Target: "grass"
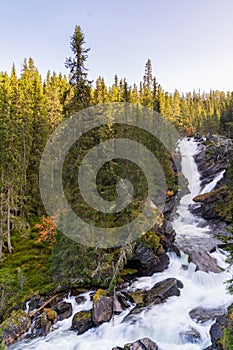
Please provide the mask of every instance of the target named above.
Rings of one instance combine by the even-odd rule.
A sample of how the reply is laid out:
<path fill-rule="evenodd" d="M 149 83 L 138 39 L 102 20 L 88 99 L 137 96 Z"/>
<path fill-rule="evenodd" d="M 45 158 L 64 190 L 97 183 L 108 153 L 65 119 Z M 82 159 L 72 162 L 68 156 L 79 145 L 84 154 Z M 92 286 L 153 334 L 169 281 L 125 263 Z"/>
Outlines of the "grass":
<path fill-rule="evenodd" d="M 4 258 L 0 260 L 0 283 L 1 287 L 0 292 L 0 315 L 1 317 L 9 315 L 9 309 L 20 303 L 24 303 L 28 299 L 35 295 L 48 293 L 55 289 L 56 286 L 52 279 L 50 258 L 51 256 L 51 246 L 46 242 L 36 242 L 38 236 L 37 232 L 33 231 L 24 235 L 24 234 L 17 232 L 13 232 L 12 238 L 13 254 L 6 254 Z"/>

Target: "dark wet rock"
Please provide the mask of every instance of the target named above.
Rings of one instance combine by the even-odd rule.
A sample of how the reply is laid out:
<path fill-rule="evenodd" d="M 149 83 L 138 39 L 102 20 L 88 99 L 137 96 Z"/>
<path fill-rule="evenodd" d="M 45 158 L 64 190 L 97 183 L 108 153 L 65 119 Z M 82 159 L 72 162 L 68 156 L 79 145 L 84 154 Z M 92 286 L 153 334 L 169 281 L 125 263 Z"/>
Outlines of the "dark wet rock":
<path fill-rule="evenodd" d="M 140 290 L 133 292 L 129 293 L 131 297 L 136 305 L 136 307 L 126 316 L 125 320 L 129 320 L 134 321 L 134 315 L 139 313 L 145 309 L 153 305 L 158 304 L 164 301 L 168 298 L 174 296 L 180 296 L 180 288 L 184 288 L 182 282 L 174 278 L 167 278 L 167 279 L 157 283 L 149 290 Z"/>
<path fill-rule="evenodd" d="M 159 232 L 160 232 L 166 236 L 171 242 L 174 242 L 176 234 L 175 230 L 174 230 L 172 225 L 170 221 L 166 220 L 164 220 L 164 222 L 162 226 L 159 230 Z"/>
<path fill-rule="evenodd" d="M 121 284 L 116 286 L 115 289 L 115 291 L 120 291 L 124 289 L 127 289 L 131 284 L 131 282 L 125 282 Z"/>
<path fill-rule="evenodd" d="M 189 262 L 193 262 L 196 266 L 196 271 L 199 270 L 203 271 L 208 273 L 209 272 L 219 273 L 223 271 L 218 266 L 216 260 L 210 256 L 207 252 L 199 250 L 195 250 L 191 252 L 189 256 Z"/>
<path fill-rule="evenodd" d="M 119 314 L 126 309 L 130 307 L 130 302 L 126 295 L 120 292 L 116 292 L 113 298 L 113 310 L 114 314 Z"/>
<path fill-rule="evenodd" d="M 221 316 L 217 317 L 216 322 L 212 325 L 210 329 L 210 333 L 211 341 L 212 345 L 206 349 L 204 350 L 221 350 L 225 349 L 230 350 L 232 346 L 226 343 L 226 331 L 230 336 L 232 340 L 233 336 L 233 305 L 230 306 L 229 306 L 225 314 Z M 229 345 L 229 349 L 227 346 Z"/>
<path fill-rule="evenodd" d="M 72 314 L 72 304 L 67 302 L 62 301 L 52 308 L 57 312 L 58 317 L 58 321 L 61 321 L 65 319 L 70 317 Z"/>
<path fill-rule="evenodd" d="M 222 337 L 223 333 L 222 325 L 219 323 L 219 319 L 217 322 L 212 325 L 210 330 L 211 342 L 214 343 L 215 343 Z"/>
<path fill-rule="evenodd" d="M 176 201 L 177 200 L 175 195 L 172 196 L 167 198 L 165 202 L 165 205 L 163 211 L 164 217 L 167 219 L 169 219 L 171 212 L 174 210 L 174 206 L 177 204 Z"/>
<path fill-rule="evenodd" d="M 44 297 L 37 295 L 30 300 L 28 304 L 29 308 L 29 311 L 31 311 L 35 310 L 39 308 L 45 304 L 46 300 Z M 63 300 L 66 295 L 66 294 L 63 293 L 62 295 L 62 293 L 57 295 L 56 296 L 55 298 L 51 298 L 51 300 L 47 306 L 47 307 L 52 308 L 57 305 L 57 304 Z M 48 299 L 50 298 L 49 296 Z"/>
<path fill-rule="evenodd" d="M 29 329 L 31 324 L 31 320 L 23 310 L 19 310 L 15 311 L 15 309 L 11 314 L 11 316 L 4 321 L 0 326 L 0 344 L 2 341 L 8 346 L 16 342 L 20 336 L 26 333 Z"/>
<path fill-rule="evenodd" d="M 215 308 L 209 309 L 201 307 L 196 307 L 189 312 L 190 317 L 198 323 L 203 323 L 216 318 L 217 317 L 221 316 L 225 313 L 225 309 L 223 308 Z"/>
<path fill-rule="evenodd" d="M 102 297 L 101 297 L 95 302 L 94 303 L 92 313 L 92 317 L 93 323 L 97 326 L 102 324 L 102 323 L 110 321 L 112 317 L 113 313 L 113 301 L 112 297 L 104 296 Z"/>
<path fill-rule="evenodd" d="M 77 330 L 78 332 L 78 334 L 82 334 L 95 326 L 92 320 L 92 312 L 90 311 L 80 311 L 75 314 L 72 320 L 72 323 L 71 330 Z"/>
<path fill-rule="evenodd" d="M 127 264 L 127 268 L 133 268 L 138 270 L 138 275 L 141 276 L 150 276 L 154 274 L 156 272 L 161 272 L 168 268 L 170 260 L 169 259 L 168 255 L 165 253 L 161 253 L 160 255 L 156 254 L 156 253 L 153 248 L 149 248 L 144 245 L 143 243 L 139 243 L 134 252 L 132 259 L 129 260 Z"/>
<path fill-rule="evenodd" d="M 139 340 L 138 340 L 132 343 L 129 343 L 124 346 L 124 348 L 119 347 L 115 347 L 111 350 L 158 350 L 158 348 L 157 344 L 148 338 L 144 338 Z"/>
<path fill-rule="evenodd" d="M 196 329 L 192 328 L 189 329 L 185 331 L 180 332 L 180 336 L 183 342 L 196 343 L 200 343 L 201 339 L 201 335 L 200 334 Z"/>
<path fill-rule="evenodd" d="M 28 304 L 29 308 L 29 312 L 30 311 L 37 309 L 43 305 L 44 303 L 44 301 L 40 299 L 40 296 L 36 296 L 30 300 Z"/>
<path fill-rule="evenodd" d="M 81 296 L 77 296 L 75 299 L 75 300 L 78 305 L 84 303 L 86 300 L 85 296 L 79 295 Z"/>

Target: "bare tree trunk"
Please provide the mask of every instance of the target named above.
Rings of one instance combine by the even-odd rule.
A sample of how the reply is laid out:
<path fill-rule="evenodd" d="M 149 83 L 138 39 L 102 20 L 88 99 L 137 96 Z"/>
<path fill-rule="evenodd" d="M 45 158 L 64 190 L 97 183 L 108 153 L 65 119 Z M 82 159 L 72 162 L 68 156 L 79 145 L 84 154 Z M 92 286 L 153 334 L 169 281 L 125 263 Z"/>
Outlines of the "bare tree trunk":
<path fill-rule="evenodd" d="M 1 199 L 0 204 L 0 258 L 2 258 L 3 242 L 3 211 L 2 194 L 0 194 Z"/>
<path fill-rule="evenodd" d="M 11 236 L 10 227 L 10 187 L 8 184 L 8 190 L 7 207 L 7 238 L 8 250 L 11 255 L 12 253 Z"/>
<path fill-rule="evenodd" d="M 3 186 L 4 177 L 3 174 L 3 170 L 1 170 L 1 185 L 0 202 L 0 258 L 2 258 L 3 254 L 2 255 L 3 247 L 3 238 L 4 232 L 3 227 L 4 223 L 3 218 L 3 190 L 2 192 Z M 3 151 L 2 154 L 3 156 Z"/>

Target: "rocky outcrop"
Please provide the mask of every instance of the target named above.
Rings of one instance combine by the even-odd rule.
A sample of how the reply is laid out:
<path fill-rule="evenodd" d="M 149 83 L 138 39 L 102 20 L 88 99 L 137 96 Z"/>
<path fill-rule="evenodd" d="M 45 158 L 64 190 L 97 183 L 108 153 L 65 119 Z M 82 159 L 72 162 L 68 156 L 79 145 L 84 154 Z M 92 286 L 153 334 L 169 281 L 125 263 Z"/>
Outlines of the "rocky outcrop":
<path fill-rule="evenodd" d="M 202 145 L 204 146 L 201 151 L 194 156 L 198 169 L 201 174 L 202 185 L 209 183 L 216 177 L 216 175 L 227 168 L 229 164 L 229 160 L 231 156 L 232 145 L 232 141 L 226 137 L 216 136 L 208 136 L 206 141 L 202 141 Z"/>
<path fill-rule="evenodd" d="M 227 186 L 223 186 L 206 194 L 199 195 L 193 198 L 193 201 L 197 203 L 201 203 L 201 205 L 193 210 L 192 212 L 202 217 L 207 220 L 223 220 L 229 223 L 230 218 L 226 211 L 226 207 L 231 205 L 233 199 L 231 192 Z"/>
<path fill-rule="evenodd" d="M 3 322 L 0 326 L 0 343 L 2 342 L 8 346 L 16 342 L 21 335 L 25 333 L 29 330 L 31 324 L 31 320 L 30 319 L 25 312 L 21 310 L 16 310 L 18 311 L 13 311 L 10 317 Z"/>
<path fill-rule="evenodd" d="M 134 253 L 132 257 L 128 262 L 126 266 L 128 268 L 133 268 L 137 270 L 138 271 L 137 275 L 140 276 L 150 276 L 157 272 L 161 272 L 165 270 L 169 265 L 169 259 L 168 255 L 164 252 L 160 254 L 156 253 L 153 248 L 150 248 L 141 242 L 137 245 L 137 246 Z"/>
<path fill-rule="evenodd" d="M 111 350 L 158 350 L 158 347 L 156 343 L 148 338 L 144 338 L 139 340 L 138 340 L 132 343 L 129 343 L 124 346 L 124 348 L 119 347 L 115 347 Z"/>
<path fill-rule="evenodd" d="M 195 156 L 195 160 L 201 175 L 201 185 L 203 186 L 209 183 L 217 177 L 223 170 L 227 170 L 229 166 L 233 147 L 231 139 L 219 136 L 210 136 L 207 140 L 202 143 L 203 147 L 201 151 Z M 229 187 L 227 187 L 226 172 L 222 178 L 211 192 L 195 197 L 194 201 L 200 205 L 193 205 L 192 212 L 195 214 L 207 220 L 211 220 L 215 224 L 219 222 L 224 222 L 225 224 L 229 224 L 231 217 L 231 210 L 233 199 L 233 194 Z"/>
<path fill-rule="evenodd" d="M 207 252 L 199 250 L 194 250 L 190 253 L 189 258 L 189 262 L 193 262 L 196 266 L 196 271 L 199 270 L 203 271 L 208 273 L 209 272 L 219 273 L 223 271 L 218 267 L 217 262 L 215 259 L 210 256 Z"/>

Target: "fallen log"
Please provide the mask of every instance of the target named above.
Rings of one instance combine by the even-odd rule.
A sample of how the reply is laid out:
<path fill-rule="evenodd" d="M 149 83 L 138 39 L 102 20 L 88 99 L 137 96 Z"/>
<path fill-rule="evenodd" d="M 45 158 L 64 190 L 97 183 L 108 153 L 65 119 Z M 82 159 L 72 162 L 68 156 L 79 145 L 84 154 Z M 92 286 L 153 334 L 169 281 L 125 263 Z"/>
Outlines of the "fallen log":
<path fill-rule="evenodd" d="M 57 294 L 56 294 L 47 301 L 40 307 L 31 313 L 29 313 L 29 317 L 31 318 L 33 317 L 39 312 L 46 306 L 54 299 L 59 295 Z"/>

